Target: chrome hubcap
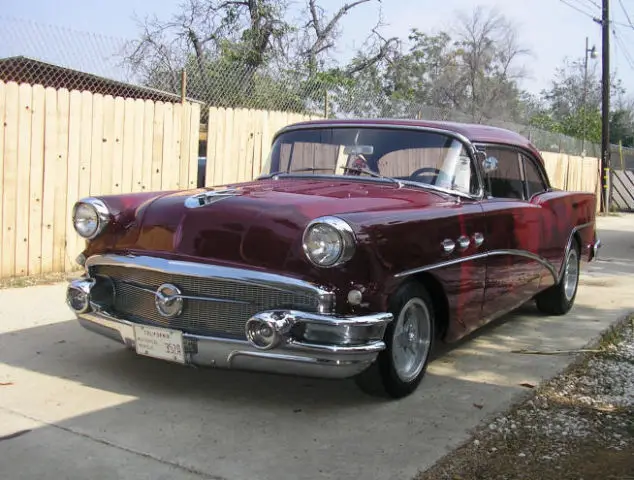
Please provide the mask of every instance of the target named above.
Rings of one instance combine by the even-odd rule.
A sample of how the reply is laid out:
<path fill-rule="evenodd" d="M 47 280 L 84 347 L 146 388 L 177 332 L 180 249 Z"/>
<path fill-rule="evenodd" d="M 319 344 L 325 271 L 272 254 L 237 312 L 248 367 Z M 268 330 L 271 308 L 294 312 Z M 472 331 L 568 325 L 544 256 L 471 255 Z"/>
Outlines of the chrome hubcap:
<path fill-rule="evenodd" d="M 418 376 L 422 370 L 429 353 L 431 342 L 431 322 L 429 310 L 424 302 L 418 298 L 413 298 L 408 301 L 402 309 L 396 321 L 391 349 L 393 364 L 397 375 L 403 382 L 409 382 Z"/>
<path fill-rule="evenodd" d="M 577 286 L 579 269 L 577 259 L 578 259 L 576 250 L 572 249 L 568 255 L 564 273 L 564 294 L 567 300 L 570 301 L 574 294 Z"/>

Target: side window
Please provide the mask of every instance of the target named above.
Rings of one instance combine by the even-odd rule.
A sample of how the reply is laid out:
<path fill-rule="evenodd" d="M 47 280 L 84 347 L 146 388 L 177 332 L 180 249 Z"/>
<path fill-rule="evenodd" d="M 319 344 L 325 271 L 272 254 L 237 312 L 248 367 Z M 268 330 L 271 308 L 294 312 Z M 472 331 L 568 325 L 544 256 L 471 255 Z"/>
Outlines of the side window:
<path fill-rule="evenodd" d="M 524 199 L 524 190 L 521 172 L 518 152 L 510 149 L 486 147 L 486 153 L 487 157 L 494 157 L 497 161 L 497 168 L 489 172 L 485 175 L 489 190 L 493 197 L 501 198 Z"/>
<path fill-rule="evenodd" d="M 547 188 L 539 171 L 537 167 L 532 159 L 522 154 L 523 165 L 524 163 L 525 179 L 527 187 L 528 198 L 530 198 L 534 195 L 545 191 Z"/>

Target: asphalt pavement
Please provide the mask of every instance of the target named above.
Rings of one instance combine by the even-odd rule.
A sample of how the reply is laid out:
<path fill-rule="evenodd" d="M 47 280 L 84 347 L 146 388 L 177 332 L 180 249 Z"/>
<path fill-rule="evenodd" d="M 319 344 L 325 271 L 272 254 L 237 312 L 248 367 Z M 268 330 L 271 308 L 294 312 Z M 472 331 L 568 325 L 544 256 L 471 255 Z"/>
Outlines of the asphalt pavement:
<path fill-rule="evenodd" d="M 82 329 L 64 302 L 65 284 L 0 290 L 0 480 L 124 479 L 224 479 L 228 480 L 381 479 L 410 479 L 421 469 L 425 469 L 469 437 L 470 430 L 529 391 L 521 383 L 535 384 L 558 373 L 573 359 L 569 356 L 524 355 L 510 352 L 519 349 L 579 349 L 634 306 L 634 214 L 597 219 L 603 244 L 598 261 L 584 269 L 575 308 L 565 317 L 543 317 L 530 304 L 490 325 L 454 347 L 439 351 L 417 393 L 399 401 L 386 401 L 364 395 L 352 381 L 327 381 L 240 372 L 190 368 L 138 356 L 117 344 Z"/>

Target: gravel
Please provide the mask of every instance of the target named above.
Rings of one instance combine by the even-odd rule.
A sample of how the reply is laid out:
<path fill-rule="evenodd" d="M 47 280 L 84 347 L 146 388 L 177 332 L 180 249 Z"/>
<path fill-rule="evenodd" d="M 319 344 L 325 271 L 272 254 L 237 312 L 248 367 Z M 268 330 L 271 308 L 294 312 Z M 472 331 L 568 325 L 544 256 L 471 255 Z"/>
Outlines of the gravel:
<path fill-rule="evenodd" d="M 634 316 L 630 316 L 603 335 L 593 353 L 585 354 L 563 373 L 535 390 L 532 396 L 491 421 L 476 432 L 469 442 L 447 456 L 428 471 L 420 474 L 417 480 L 501 478 L 580 479 L 634 479 Z"/>

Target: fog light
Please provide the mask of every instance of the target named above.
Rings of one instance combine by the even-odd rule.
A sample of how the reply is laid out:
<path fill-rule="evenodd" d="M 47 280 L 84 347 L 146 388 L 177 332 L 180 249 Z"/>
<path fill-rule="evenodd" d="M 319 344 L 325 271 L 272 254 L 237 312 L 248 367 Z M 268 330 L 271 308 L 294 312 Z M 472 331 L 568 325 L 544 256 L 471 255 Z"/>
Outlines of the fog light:
<path fill-rule="evenodd" d="M 293 323 L 293 319 L 287 315 L 280 313 L 265 313 L 258 314 L 247 321 L 245 328 L 245 333 L 248 340 L 254 347 L 263 350 L 267 350 L 275 348 L 282 344 L 285 340 L 285 336 L 289 333 Z"/>
<path fill-rule="evenodd" d="M 90 310 L 91 296 L 91 290 L 95 284 L 95 280 L 91 278 L 82 278 L 71 282 L 67 290 L 66 299 L 68 306 L 77 313 L 85 313 Z"/>
<path fill-rule="evenodd" d="M 71 309 L 78 313 L 83 313 L 87 312 L 90 308 L 90 295 L 87 290 L 78 286 L 70 285 L 67 291 L 67 303 Z"/>

